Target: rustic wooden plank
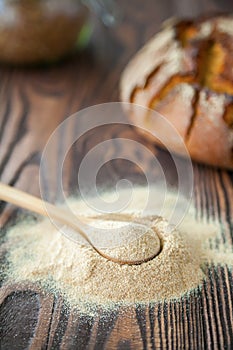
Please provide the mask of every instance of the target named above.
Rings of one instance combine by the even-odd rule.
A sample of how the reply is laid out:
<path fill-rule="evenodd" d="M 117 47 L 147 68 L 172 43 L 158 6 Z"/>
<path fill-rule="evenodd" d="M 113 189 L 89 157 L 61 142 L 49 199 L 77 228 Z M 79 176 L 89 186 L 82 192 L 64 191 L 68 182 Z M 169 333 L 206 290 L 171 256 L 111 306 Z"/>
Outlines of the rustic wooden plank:
<path fill-rule="evenodd" d="M 219 9 L 221 5 L 207 1 L 158 1 L 146 0 L 143 4 L 137 0 L 132 3 L 120 1 L 125 15 L 122 25 L 116 30 L 104 31 L 99 25 L 90 48 L 82 54 L 58 65 L 36 69 L 25 69 L 0 67 L 0 176 L 1 180 L 34 194 L 39 194 L 38 173 L 40 154 L 49 136 L 56 126 L 69 115 L 84 107 L 98 103 L 118 100 L 118 83 L 121 70 L 132 55 L 159 27 L 162 20 L 173 14 L 197 14 L 203 9 Z M 233 349 L 233 278 L 232 271 L 226 267 L 214 267 L 210 266 L 203 286 L 189 296 L 175 302 L 167 302 L 136 307 L 121 307 L 112 312 L 99 311 L 99 316 L 87 319 L 74 310 L 68 309 L 62 298 L 56 298 L 48 293 L 44 293 L 35 286 L 11 285 L 1 287 L 0 316 L 0 345 L 1 349 L 109 349 Z M 232 245 L 233 239 L 233 201 L 233 174 L 225 171 L 194 164 L 194 190 L 197 220 L 201 220 L 205 215 L 222 223 L 222 234 L 219 240 L 213 243 L 217 246 L 225 242 Z M 112 128 L 106 136 L 103 130 L 81 140 L 78 151 L 79 163 L 81 158 L 90 148 L 110 135 L 130 137 L 144 143 L 141 138 L 137 137 L 132 129 Z M 74 155 L 70 154 L 67 160 L 68 164 L 65 176 L 65 188 L 69 193 L 74 183 L 72 168 Z M 12 218 L 15 210 L 12 206 L 0 204 L 0 225 L 5 224 Z M 119 163 L 109 165 L 109 173 L 117 179 L 122 175 Z M 52 183 L 51 193 L 56 192 L 56 182 Z M 55 161 L 59 155 L 55 149 L 52 157 Z M 161 152 L 157 154 L 162 161 L 165 155 Z M 131 167 L 128 172 L 135 174 L 135 168 Z"/>

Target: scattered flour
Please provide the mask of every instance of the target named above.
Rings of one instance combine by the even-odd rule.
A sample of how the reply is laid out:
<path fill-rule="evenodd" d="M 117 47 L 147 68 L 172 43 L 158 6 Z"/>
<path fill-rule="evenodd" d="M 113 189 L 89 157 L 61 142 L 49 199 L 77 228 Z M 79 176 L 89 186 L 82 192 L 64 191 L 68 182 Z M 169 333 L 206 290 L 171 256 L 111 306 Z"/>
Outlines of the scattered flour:
<path fill-rule="evenodd" d="M 124 212 L 138 217 L 151 228 L 155 228 L 161 242 L 161 251 L 154 259 L 140 265 L 121 265 L 107 260 L 99 255 L 90 247 L 82 242 L 75 243 L 60 233 L 56 227 L 47 219 L 35 221 L 28 219 L 20 222 L 9 229 L 6 236 L 5 247 L 7 251 L 7 271 L 6 282 L 35 282 L 54 293 L 62 294 L 68 303 L 74 307 L 84 303 L 107 305 L 119 302 L 127 303 L 152 302 L 178 298 L 200 285 L 205 277 L 205 265 L 209 263 L 226 263 L 233 265 L 233 250 L 224 248 L 216 250 L 210 249 L 209 240 L 219 236 L 219 223 L 201 223 L 196 221 L 194 215 L 194 209 L 191 207 L 178 229 L 172 229 L 166 220 L 155 216 L 152 211 L 150 214 L 142 214 L 143 206 L 144 189 L 140 187 L 134 190 L 134 198 L 132 202 Z M 69 207 L 80 214 L 93 215 L 93 211 L 81 200 L 73 198 L 69 200 Z M 169 193 L 164 206 L 168 213 L 174 203 L 174 194 Z M 116 247 L 106 251 L 117 255 L 123 247 Z M 143 246 L 145 253 L 150 253 L 150 239 Z M 106 192 L 105 196 L 108 200 L 112 196 Z M 96 220 L 96 227 L 101 224 Z M 129 195 L 125 189 L 125 196 Z"/>

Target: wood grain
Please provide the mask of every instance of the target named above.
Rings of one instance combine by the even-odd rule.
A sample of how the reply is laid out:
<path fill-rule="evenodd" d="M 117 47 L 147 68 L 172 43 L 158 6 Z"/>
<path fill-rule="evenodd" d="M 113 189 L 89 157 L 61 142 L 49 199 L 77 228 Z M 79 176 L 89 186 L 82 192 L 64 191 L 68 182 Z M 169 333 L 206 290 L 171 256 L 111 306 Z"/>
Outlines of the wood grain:
<path fill-rule="evenodd" d="M 104 30 L 98 22 L 95 33 L 89 48 L 84 52 L 58 65 L 40 68 L 20 68 L 0 67 L 0 180 L 39 196 L 38 173 L 41 153 L 50 134 L 61 121 L 74 112 L 90 105 L 118 100 L 118 88 L 119 76 L 127 61 L 148 38 L 158 30 L 162 21 L 172 15 L 194 15 L 203 11 L 224 9 L 219 1 L 190 1 L 165 0 L 155 2 L 151 0 L 128 2 L 118 1 L 124 13 L 124 18 L 119 28 Z M 131 307 L 119 307 L 113 312 L 99 309 L 98 316 L 87 319 L 77 312 L 67 307 L 62 298 L 43 292 L 35 285 L 7 285 L 3 284 L 4 270 L 2 266 L 0 297 L 0 348 L 5 350 L 24 349 L 189 349 L 233 349 L 233 272 L 226 266 L 210 266 L 206 268 L 207 278 L 199 289 L 177 301 Z M 212 218 L 222 224 L 221 238 L 211 243 L 217 247 L 224 242 L 233 246 L 233 174 L 222 170 L 218 170 L 202 165 L 194 164 L 194 196 L 197 219 Z M 74 161 L 78 164 L 89 149 L 110 136 L 128 137 L 143 143 L 164 160 L 166 156 L 135 134 L 132 128 L 113 127 L 107 130 L 101 129 L 97 132 L 85 135 L 80 141 L 75 153 L 68 154 L 64 185 L 67 194 L 73 189 L 75 177 L 72 167 Z M 7 225 L 15 221 L 16 208 L 0 202 L 0 211 L 1 239 L 3 239 Z M 117 162 L 109 164 L 105 175 L 117 180 L 124 175 L 122 163 Z M 56 200 L 56 181 L 50 184 L 50 200 Z M 129 176 L 141 176 L 132 164 L 128 169 Z M 59 156 L 58 147 L 50 158 L 56 160 Z M 3 255 L 0 262 L 4 262 Z M 146 162 L 150 165 L 149 158 Z"/>

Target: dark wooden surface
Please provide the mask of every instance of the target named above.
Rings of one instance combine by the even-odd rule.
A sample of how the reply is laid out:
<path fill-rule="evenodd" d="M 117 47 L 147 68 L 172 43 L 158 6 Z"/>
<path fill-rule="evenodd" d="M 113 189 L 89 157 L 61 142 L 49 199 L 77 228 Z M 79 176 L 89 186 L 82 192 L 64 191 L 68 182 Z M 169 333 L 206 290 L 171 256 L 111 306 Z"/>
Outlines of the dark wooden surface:
<path fill-rule="evenodd" d="M 117 1 L 125 16 L 120 26 L 116 29 L 106 31 L 98 24 L 93 40 L 88 49 L 80 55 L 72 58 L 61 64 L 49 67 L 29 69 L 0 67 L 0 180 L 36 195 L 39 195 L 38 173 L 41 151 L 54 128 L 65 118 L 80 109 L 94 104 L 118 100 L 118 84 L 121 71 L 134 52 L 154 33 L 158 30 L 163 20 L 174 15 L 195 15 L 203 12 L 219 10 L 231 10 L 230 2 L 222 1 L 179 0 L 167 1 L 126 1 Z M 199 290 L 175 303 L 171 302 L 132 308 L 120 308 L 111 313 L 100 310 L 98 317 L 87 320 L 76 312 L 66 307 L 62 299 L 47 293 L 43 293 L 34 285 L 2 285 L 0 292 L 0 345 L 1 349 L 123 349 L 233 349 L 233 273 L 228 267 L 209 267 L 205 283 Z M 232 246 L 233 238 L 233 178 L 232 173 L 194 164 L 195 184 L 194 188 L 197 216 L 201 219 L 204 215 L 218 219 L 222 224 L 222 242 L 227 242 Z M 4 226 L 14 219 L 15 209 L 1 202 L 0 210 L 1 237 L 4 237 Z M 82 138 L 82 147 L 79 147 L 79 157 L 105 137 L 101 129 L 99 133 Z M 133 138 L 137 137 L 132 129 L 116 128 L 107 132 L 117 135 L 127 135 Z M 109 171 L 116 177 L 122 175 L 116 166 L 110 166 Z M 71 171 L 67 171 L 65 185 L 69 191 Z"/>

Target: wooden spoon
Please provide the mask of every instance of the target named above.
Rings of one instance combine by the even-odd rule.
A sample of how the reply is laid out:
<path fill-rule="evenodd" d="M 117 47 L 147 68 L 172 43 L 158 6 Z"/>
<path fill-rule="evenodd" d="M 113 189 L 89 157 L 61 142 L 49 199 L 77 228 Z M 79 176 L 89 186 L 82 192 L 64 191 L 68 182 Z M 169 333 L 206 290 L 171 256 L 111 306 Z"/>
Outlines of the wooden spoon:
<path fill-rule="evenodd" d="M 125 259 L 120 259 L 112 257 L 99 250 L 91 241 L 86 233 L 82 228 L 82 223 L 88 220 L 86 217 L 76 216 L 74 221 L 74 216 L 67 211 L 63 209 L 34 196 L 10 186 L 2 183 L 0 183 L 0 200 L 11 203 L 15 205 L 28 210 L 53 219 L 72 228 L 80 234 L 98 254 L 105 258 L 109 260 L 120 264 L 137 265 L 150 260 L 154 258 L 159 253 L 161 248 L 159 243 L 153 255 L 146 258 L 140 259 L 131 260 Z M 132 219 L 130 221 L 130 215 L 124 214 L 112 214 L 112 219 L 111 219 L 111 214 L 108 216 L 108 220 L 114 220 L 123 221 L 133 222 L 137 225 Z M 98 216 L 94 219 L 101 219 L 102 216 Z M 106 220 L 106 215 L 104 215 L 104 219 Z M 159 238 L 157 242 L 160 242 Z"/>

